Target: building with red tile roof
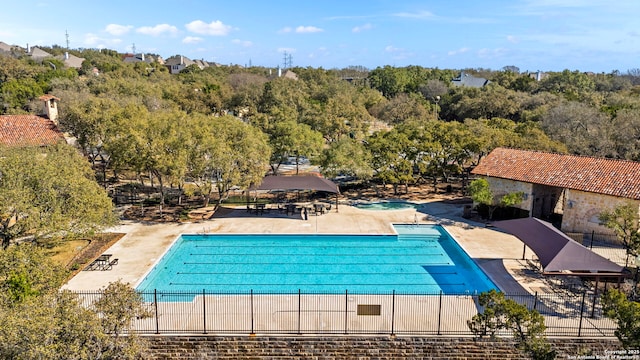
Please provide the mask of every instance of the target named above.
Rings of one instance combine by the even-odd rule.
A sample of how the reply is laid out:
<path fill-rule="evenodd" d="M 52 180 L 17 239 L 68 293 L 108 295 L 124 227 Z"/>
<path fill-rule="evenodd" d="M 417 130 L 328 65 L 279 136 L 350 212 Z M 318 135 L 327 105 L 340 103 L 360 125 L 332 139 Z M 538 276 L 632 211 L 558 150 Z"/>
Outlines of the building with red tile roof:
<path fill-rule="evenodd" d="M 562 216 L 561 230 L 572 232 L 592 232 L 609 233 L 610 231 L 599 224 L 598 216 L 602 210 L 610 210 L 623 203 L 634 203 L 640 208 L 640 162 L 550 153 L 537 151 L 496 148 L 488 155 L 472 170 L 472 174 L 486 177 L 493 191 L 497 196 L 519 191 L 524 192 L 524 200 L 519 207 L 530 212 L 536 218 L 551 218 L 555 216 Z"/>
<path fill-rule="evenodd" d="M 65 141 L 63 134 L 58 129 L 55 123 L 49 119 L 40 116 L 32 115 L 0 115 L 0 144 L 7 146 L 44 146 L 51 145 Z"/>
<path fill-rule="evenodd" d="M 43 95 L 38 99 L 43 100 L 45 116 L 31 115 L 0 115 L 0 145 L 9 146 L 45 146 L 65 142 L 65 138 L 62 132 L 59 130 L 56 122 L 57 118 L 57 98 L 50 95 Z"/>

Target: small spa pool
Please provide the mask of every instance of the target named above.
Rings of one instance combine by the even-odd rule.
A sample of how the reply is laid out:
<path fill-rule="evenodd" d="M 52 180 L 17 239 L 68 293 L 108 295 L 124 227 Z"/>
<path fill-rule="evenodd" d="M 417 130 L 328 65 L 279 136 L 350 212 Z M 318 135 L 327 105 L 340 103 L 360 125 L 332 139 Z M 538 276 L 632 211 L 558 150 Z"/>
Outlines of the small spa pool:
<path fill-rule="evenodd" d="M 463 294 L 486 291 L 498 288 L 440 225 L 394 225 L 397 235 L 236 234 L 181 235 L 141 282 L 136 286 L 139 291 L 192 292 L 265 292 L 342 293 L 346 290 L 356 293 L 426 293 Z"/>
<path fill-rule="evenodd" d="M 409 202 L 397 201 L 380 201 L 376 202 L 359 202 L 352 205 L 360 209 L 371 210 L 392 210 L 413 209 L 420 208 L 421 204 Z"/>

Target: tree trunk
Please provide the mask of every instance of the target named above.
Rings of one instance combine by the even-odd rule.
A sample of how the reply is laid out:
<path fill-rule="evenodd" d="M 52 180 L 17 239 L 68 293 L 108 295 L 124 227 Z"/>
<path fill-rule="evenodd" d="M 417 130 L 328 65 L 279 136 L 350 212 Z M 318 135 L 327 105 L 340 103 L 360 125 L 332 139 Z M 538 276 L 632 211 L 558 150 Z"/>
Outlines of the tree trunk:
<path fill-rule="evenodd" d="M 157 177 L 159 186 L 160 198 L 159 208 L 160 216 L 162 216 L 163 212 L 163 207 L 165 199 L 162 176 L 156 171 L 154 171 L 154 175 Z"/>

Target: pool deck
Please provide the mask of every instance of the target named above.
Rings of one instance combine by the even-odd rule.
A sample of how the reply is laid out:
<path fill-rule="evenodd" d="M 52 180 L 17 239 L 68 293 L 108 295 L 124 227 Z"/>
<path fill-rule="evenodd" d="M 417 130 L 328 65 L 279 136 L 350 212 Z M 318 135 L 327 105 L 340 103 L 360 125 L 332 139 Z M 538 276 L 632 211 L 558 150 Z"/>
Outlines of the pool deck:
<path fill-rule="evenodd" d="M 326 233 L 388 234 L 393 232 L 392 223 L 412 223 L 429 224 L 438 223 L 444 226 L 463 248 L 505 293 L 537 292 L 548 284 L 528 268 L 527 262 L 522 260 L 523 244 L 516 237 L 485 227 L 484 223 L 475 223 L 462 218 L 462 205 L 449 204 L 438 201 L 424 203 L 419 209 L 383 210 L 365 210 L 340 204 L 338 213 L 333 207 L 330 213 L 318 216 L 310 215 L 306 221 L 300 216 L 293 216 L 272 212 L 261 215 L 251 214 L 240 208 L 221 211 L 209 219 L 190 223 L 152 224 L 128 221 L 110 230 L 127 234 L 105 252 L 118 259 L 118 264 L 108 271 L 82 271 L 70 280 L 63 288 L 76 291 L 94 291 L 106 287 L 109 283 L 117 280 L 135 285 L 139 282 L 179 235 L 185 233 Z M 532 259 L 533 253 L 527 249 L 526 257 Z"/>

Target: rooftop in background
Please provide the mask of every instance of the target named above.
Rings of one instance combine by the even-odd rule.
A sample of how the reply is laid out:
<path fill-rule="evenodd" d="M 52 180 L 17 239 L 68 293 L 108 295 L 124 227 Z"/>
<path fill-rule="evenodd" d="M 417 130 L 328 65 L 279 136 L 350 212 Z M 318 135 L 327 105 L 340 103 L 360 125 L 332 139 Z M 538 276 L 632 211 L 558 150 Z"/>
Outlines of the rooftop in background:
<path fill-rule="evenodd" d="M 632 199 L 640 201 L 640 162 L 549 153 L 543 152 L 500 148 L 496 148 L 491 153 L 481 160 L 479 165 L 472 171 L 473 174 L 513 180 L 524 182 L 572 189 Z"/>
<path fill-rule="evenodd" d="M 468 87 L 481 88 L 488 84 L 490 81 L 484 78 L 479 77 L 475 77 L 465 73 L 461 72 L 459 77 L 452 79 L 452 84 L 456 86 L 464 86 Z"/>

